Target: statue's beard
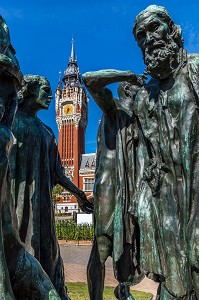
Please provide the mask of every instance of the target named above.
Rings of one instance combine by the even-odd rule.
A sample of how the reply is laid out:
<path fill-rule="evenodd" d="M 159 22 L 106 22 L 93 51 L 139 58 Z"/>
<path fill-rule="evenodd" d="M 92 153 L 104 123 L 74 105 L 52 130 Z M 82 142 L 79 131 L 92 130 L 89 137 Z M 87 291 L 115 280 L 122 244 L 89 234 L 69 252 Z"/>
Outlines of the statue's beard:
<path fill-rule="evenodd" d="M 147 47 L 145 50 L 144 55 L 144 59 L 146 66 L 145 73 L 151 75 L 151 76 L 159 79 L 163 79 L 169 76 L 176 68 L 178 63 L 177 58 L 178 60 L 178 55 L 179 49 L 177 45 L 174 41 L 170 39 L 167 44 L 165 41 L 156 41 L 152 47 Z"/>

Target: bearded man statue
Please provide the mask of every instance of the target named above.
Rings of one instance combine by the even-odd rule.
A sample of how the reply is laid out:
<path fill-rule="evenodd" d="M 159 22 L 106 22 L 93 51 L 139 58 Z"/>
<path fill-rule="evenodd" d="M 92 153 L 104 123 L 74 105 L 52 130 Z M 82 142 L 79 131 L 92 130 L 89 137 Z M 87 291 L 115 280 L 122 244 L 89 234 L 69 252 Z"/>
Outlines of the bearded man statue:
<path fill-rule="evenodd" d="M 199 94 L 199 54 L 187 55 L 183 47 L 183 40 L 180 27 L 175 24 L 164 7 L 153 5 L 147 8 L 136 17 L 133 29 L 133 33 L 138 44 L 141 49 L 146 67 L 145 73 L 149 74 L 152 78 L 146 85 L 139 90 L 136 96 L 134 109 L 139 129 L 139 138 L 136 162 L 136 190 L 131 203 L 131 213 L 138 222 L 140 230 L 140 266 L 148 277 L 160 282 L 157 299 L 165 300 L 176 299 L 199 299 L 199 174 L 199 120 L 198 116 Z"/>

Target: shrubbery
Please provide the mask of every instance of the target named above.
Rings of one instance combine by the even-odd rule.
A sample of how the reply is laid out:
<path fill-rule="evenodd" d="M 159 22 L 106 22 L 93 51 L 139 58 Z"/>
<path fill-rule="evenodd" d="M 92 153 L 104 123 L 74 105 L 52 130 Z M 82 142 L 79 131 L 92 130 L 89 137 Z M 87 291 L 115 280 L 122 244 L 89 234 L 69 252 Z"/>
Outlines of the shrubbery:
<path fill-rule="evenodd" d="M 55 215 L 57 217 L 61 217 L 68 216 L 68 217 L 72 216 L 72 213 L 71 212 L 67 212 L 61 213 L 63 212 L 56 212 Z"/>
<path fill-rule="evenodd" d="M 93 240 L 94 230 L 94 226 L 87 223 L 84 223 L 77 225 L 75 221 L 69 221 L 71 220 L 64 221 L 59 220 L 57 221 L 56 222 L 56 231 L 57 237 L 58 239 L 71 240 L 76 240 L 74 241 L 83 240 L 88 240 L 92 241 Z"/>

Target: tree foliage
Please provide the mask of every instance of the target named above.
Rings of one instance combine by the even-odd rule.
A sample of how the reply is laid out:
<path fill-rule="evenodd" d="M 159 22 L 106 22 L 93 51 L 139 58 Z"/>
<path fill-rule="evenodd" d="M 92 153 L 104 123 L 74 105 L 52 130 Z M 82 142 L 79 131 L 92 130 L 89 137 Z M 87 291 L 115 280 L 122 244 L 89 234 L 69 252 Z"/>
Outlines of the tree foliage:
<path fill-rule="evenodd" d="M 55 201 L 56 200 L 56 196 L 59 195 L 61 195 L 64 190 L 65 189 L 58 184 L 53 188 L 52 193 L 52 200 Z"/>

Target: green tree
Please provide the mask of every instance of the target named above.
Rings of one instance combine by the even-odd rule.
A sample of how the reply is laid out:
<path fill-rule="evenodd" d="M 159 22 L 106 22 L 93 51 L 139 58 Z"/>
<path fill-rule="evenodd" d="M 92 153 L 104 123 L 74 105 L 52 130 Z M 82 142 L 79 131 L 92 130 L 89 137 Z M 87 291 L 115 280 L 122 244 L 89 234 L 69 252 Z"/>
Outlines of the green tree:
<path fill-rule="evenodd" d="M 61 195 L 64 190 L 65 189 L 58 184 L 53 188 L 52 193 L 52 199 L 54 204 L 56 201 L 56 197 L 57 195 Z"/>

